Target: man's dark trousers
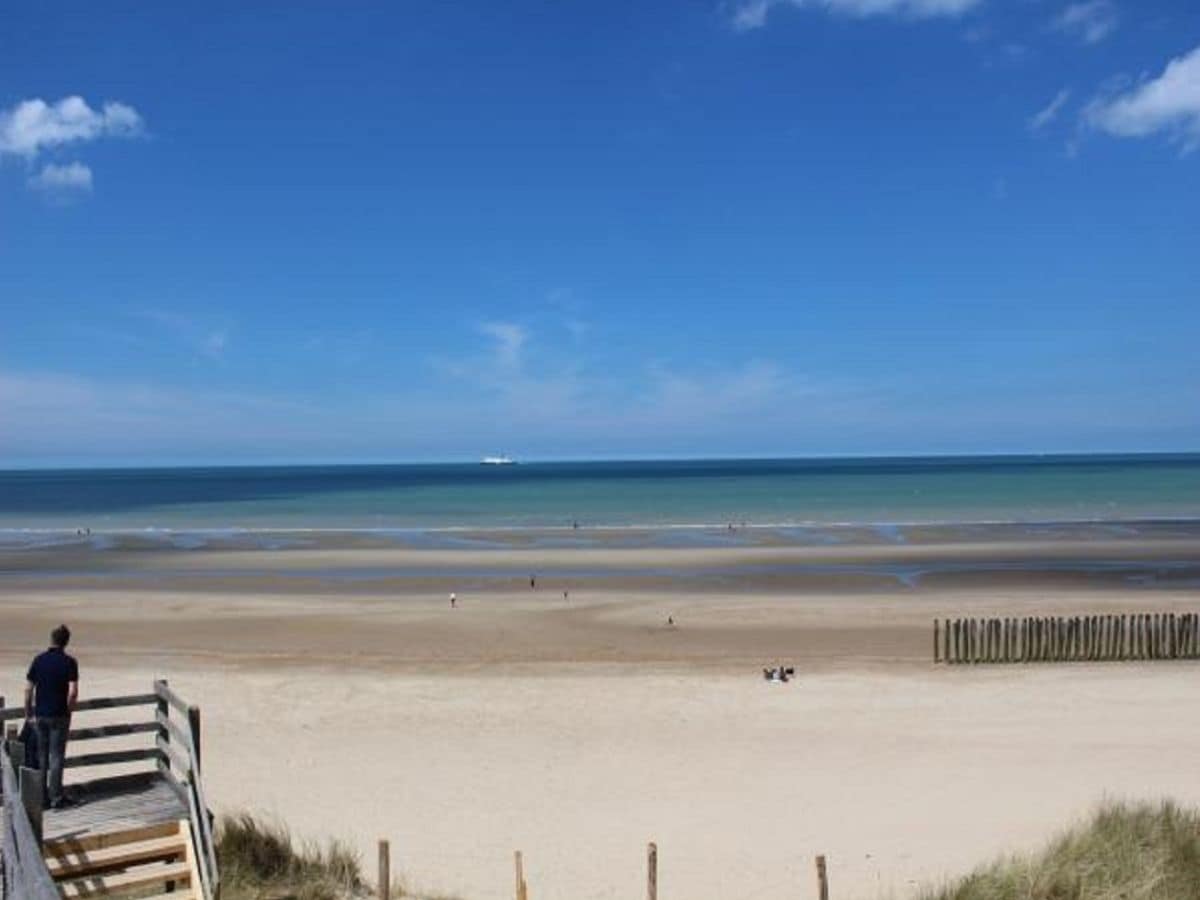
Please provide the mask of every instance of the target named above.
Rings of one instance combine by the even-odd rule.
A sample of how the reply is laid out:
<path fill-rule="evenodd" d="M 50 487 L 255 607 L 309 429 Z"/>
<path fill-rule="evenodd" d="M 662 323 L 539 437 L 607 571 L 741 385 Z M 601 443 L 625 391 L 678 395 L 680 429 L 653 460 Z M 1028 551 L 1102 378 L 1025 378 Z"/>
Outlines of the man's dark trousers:
<path fill-rule="evenodd" d="M 37 728 L 39 744 L 40 766 L 43 781 L 44 795 L 49 805 L 57 805 L 63 799 L 63 770 L 70 718 L 66 716 L 60 717 L 37 717 Z"/>

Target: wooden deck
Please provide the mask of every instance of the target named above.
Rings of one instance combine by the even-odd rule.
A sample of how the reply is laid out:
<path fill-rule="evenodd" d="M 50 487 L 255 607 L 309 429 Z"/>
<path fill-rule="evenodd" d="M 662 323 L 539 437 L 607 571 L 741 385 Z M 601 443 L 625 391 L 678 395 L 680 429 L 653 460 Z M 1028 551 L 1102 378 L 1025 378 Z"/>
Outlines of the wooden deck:
<path fill-rule="evenodd" d="M 46 810 L 43 819 L 44 836 L 47 841 L 85 837 L 101 833 L 126 830 L 189 818 L 189 809 L 172 785 L 159 774 L 147 774 L 68 787 L 69 794 L 80 797 L 79 805 L 60 810 Z"/>
<path fill-rule="evenodd" d="M 23 719 L 23 709 L 6 709 L 0 697 L 0 725 L 6 733 L 0 748 L 0 776 L 3 780 L 3 802 L 0 806 L 0 864 L 7 870 L 0 882 L 0 900 L 55 900 L 104 894 L 125 897 L 172 891 L 183 900 L 214 900 L 220 891 L 210 809 L 206 802 L 200 776 L 200 711 L 176 695 L 164 681 L 155 681 L 152 693 L 87 699 L 76 705 L 68 744 L 66 788 L 74 804 L 61 810 L 42 809 L 42 784 L 37 772 L 24 766 L 25 746 L 18 740 L 15 723 Z"/>

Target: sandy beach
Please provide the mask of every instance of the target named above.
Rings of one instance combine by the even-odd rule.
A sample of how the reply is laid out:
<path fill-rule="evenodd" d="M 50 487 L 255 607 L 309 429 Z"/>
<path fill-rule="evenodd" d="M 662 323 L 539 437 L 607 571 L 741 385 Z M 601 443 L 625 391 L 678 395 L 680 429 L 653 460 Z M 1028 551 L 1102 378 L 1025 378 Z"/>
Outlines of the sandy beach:
<path fill-rule="evenodd" d="M 1200 799 L 1190 772 L 1200 745 L 1200 715 L 1193 714 L 1193 663 L 946 668 L 930 663 L 931 620 L 936 616 L 1194 609 L 1194 591 L 1127 576 L 1099 575 L 1062 560 L 1139 560 L 1146 571 L 1197 557 L 1197 544 L 1186 537 L 1087 549 L 932 543 L 842 548 L 572 548 L 471 551 L 359 548 L 89 554 L 73 548 L 5 553 L 0 654 L 3 693 L 16 697 L 25 660 L 59 619 L 71 622 L 87 695 L 140 690 L 160 675 L 204 709 L 207 785 L 217 811 L 250 809 L 280 817 L 301 837 L 347 839 L 370 861 L 376 838 L 392 839 L 396 866 L 419 886 L 480 900 L 510 896 L 512 850 L 524 851 L 532 896 L 578 898 L 634 897 L 642 888 L 645 842 L 658 842 L 663 895 L 703 900 L 812 895 L 812 856 L 826 853 L 837 897 L 897 897 L 1000 853 L 1035 847 L 1106 796 Z M 872 566 L 943 561 L 969 562 L 955 574 L 891 583 Z M 1049 556 L 1059 568 L 996 572 L 979 562 Z M 762 681 L 759 665 L 793 663 L 800 677 L 786 686 Z M 446 590 L 456 583 L 459 608 L 450 610 Z M 822 568 L 852 561 L 854 573 Z"/>

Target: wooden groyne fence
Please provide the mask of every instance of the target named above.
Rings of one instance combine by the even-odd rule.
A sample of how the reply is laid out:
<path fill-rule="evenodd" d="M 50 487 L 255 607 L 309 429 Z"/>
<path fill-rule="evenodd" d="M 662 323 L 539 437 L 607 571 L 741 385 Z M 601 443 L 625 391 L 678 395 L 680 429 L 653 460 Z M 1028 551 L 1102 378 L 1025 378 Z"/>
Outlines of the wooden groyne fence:
<path fill-rule="evenodd" d="M 935 663 L 958 664 L 1167 660 L 1200 659 L 1200 615 L 1189 613 L 1140 613 L 1078 616 L 974 618 L 938 619 L 933 622 L 933 654 Z"/>

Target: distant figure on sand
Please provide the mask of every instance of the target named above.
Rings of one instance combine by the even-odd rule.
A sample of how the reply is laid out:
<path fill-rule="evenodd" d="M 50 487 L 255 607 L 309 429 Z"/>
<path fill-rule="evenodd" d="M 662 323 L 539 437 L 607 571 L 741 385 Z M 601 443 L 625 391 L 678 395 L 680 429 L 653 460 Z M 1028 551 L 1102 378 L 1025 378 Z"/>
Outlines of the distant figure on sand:
<path fill-rule="evenodd" d="M 531 590 L 536 588 L 536 577 L 532 574 L 529 581 Z"/>
<path fill-rule="evenodd" d="M 569 591 L 564 589 L 563 594 L 564 601 L 569 601 Z"/>
<path fill-rule="evenodd" d="M 674 627 L 675 623 L 672 615 L 668 615 L 667 625 L 670 627 Z"/>
<path fill-rule="evenodd" d="M 449 597 L 450 607 L 452 609 L 456 608 L 456 603 L 457 599 L 456 594 L 452 592 Z"/>
<path fill-rule="evenodd" d="M 25 720 L 35 727 L 38 736 L 39 766 L 43 783 L 43 794 L 51 808 L 60 809 L 68 803 L 63 791 L 63 771 L 71 714 L 77 702 L 79 673 L 76 660 L 65 652 L 71 636 L 69 629 L 64 623 L 51 632 L 51 646 L 35 658 L 28 669 L 24 700 Z"/>

